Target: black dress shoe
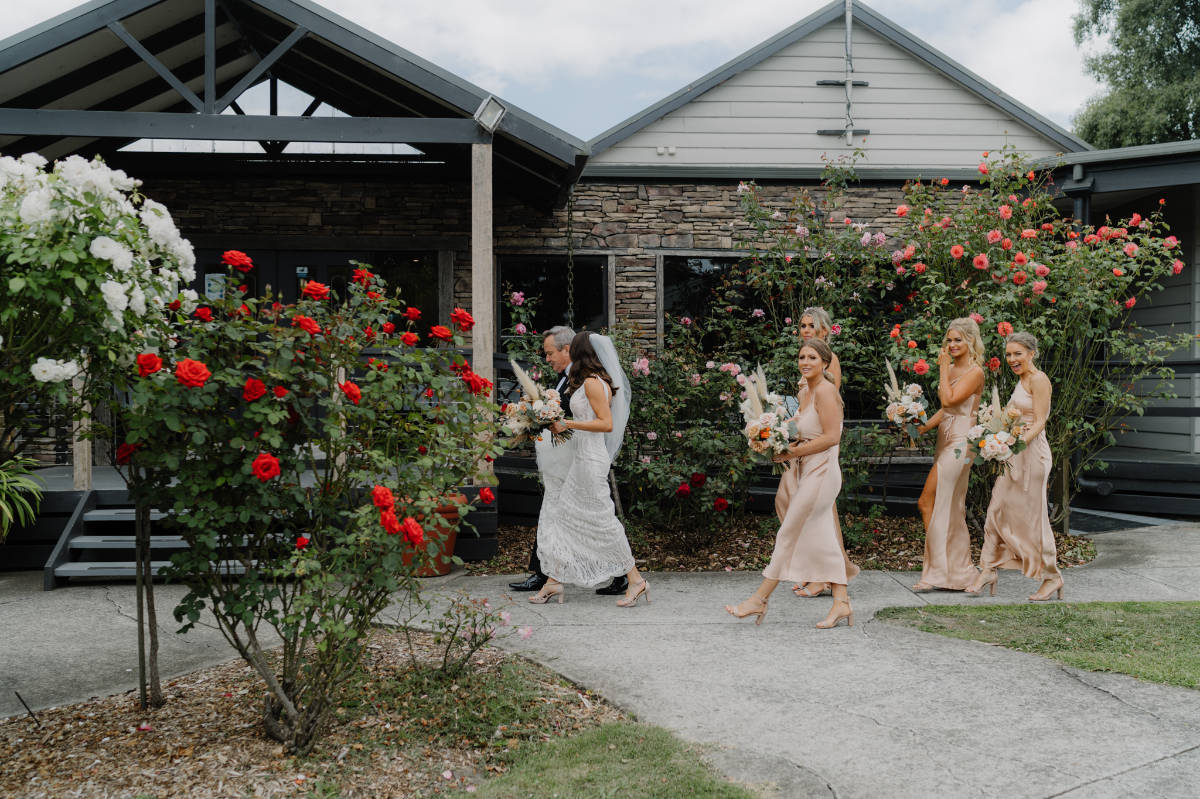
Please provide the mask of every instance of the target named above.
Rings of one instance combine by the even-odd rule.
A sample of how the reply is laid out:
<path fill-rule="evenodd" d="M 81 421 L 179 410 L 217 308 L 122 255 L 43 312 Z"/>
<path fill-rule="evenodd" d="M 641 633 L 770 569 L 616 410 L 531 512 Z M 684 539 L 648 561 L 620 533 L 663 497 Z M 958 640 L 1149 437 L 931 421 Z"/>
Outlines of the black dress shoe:
<path fill-rule="evenodd" d="M 595 593 L 601 595 L 621 595 L 625 593 L 629 582 L 625 576 L 619 576 L 613 579 L 610 585 L 596 589 Z"/>
<path fill-rule="evenodd" d="M 524 580 L 507 584 L 511 590 L 518 591 L 540 591 L 547 581 L 547 577 L 536 574 L 532 574 Z"/>

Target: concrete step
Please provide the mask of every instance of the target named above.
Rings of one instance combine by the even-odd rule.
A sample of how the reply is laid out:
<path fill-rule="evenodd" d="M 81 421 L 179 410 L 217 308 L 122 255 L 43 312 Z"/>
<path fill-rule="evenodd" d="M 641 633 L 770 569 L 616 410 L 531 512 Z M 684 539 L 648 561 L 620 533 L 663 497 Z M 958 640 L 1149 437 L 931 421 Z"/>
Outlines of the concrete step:
<path fill-rule="evenodd" d="M 136 544 L 136 537 L 132 535 L 114 535 L 83 535 L 74 537 L 70 541 L 70 549 L 134 549 Z M 187 549 L 189 544 L 180 536 L 156 535 L 150 537 L 150 545 L 152 549 Z"/>
<path fill-rule="evenodd" d="M 104 508 L 86 511 L 83 516 L 84 523 L 125 523 L 132 524 L 136 521 L 135 516 L 136 512 L 134 508 Z M 168 518 L 169 513 L 153 509 L 150 513 L 150 522 L 158 521 Z"/>
<path fill-rule="evenodd" d="M 125 562 L 113 561 L 115 562 L 71 562 L 55 568 L 54 573 L 56 577 L 63 578 L 92 577 L 118 577 L 131 579 L 135 577 L 135 563 L 131 561 Z M 233 561 L 224 561 L 219 565 L 228 574 L 242 574 L 246 571 L 241 563 Z M 151 566 L 156 573 L 160 573 L 170 565 L 168 561 L 152 561 Z"/>

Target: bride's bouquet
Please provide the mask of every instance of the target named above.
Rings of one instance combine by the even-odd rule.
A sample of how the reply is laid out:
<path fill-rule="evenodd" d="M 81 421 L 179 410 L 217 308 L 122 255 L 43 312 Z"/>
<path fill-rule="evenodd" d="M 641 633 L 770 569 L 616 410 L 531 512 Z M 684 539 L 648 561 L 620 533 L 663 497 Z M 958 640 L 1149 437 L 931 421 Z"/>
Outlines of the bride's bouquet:
<path fill-rule="evenodd" d="M 982 403 L 977 413 L 977 424 L 967 431 L 966 450 L 974 465 L 981 465 L 987 462 L 994 462 L 1006 467 L 1013 456 L 1027 447 L 1021 436 L 1023 429 L 1020 412 L 1016 407 L 1000 405 L 997 388 L 993 386 L 991 403 Z"/>
<path fill-rule="evenodd" d="M 919 433 L 918 425 L 928 421 L 927 412 L 928 404 L 921 386 L 913 383 L 900 388 L 895 373 L 889 362 L 885 361 L 889 377 L 889 385 L 885 386 L 885 397 L 887 404 L 885 411 L 886 418 L 909 436 L 910 446 L 915 446 L 915 439 Z"/>
<path fill-rule="evenodd" d="M 540 438 L 541 433 L 555 423 L 564 419 L 565 413 L 561 406 L 561 397 L 556 390 L 542 388 L 520 367 L 510 358 L 510 363 L 522 391 L 520 402 L 506 404 L 503 411 L 503 426 L 511 437 L 511 444 L 515 446 L 534 438 Z M 552 432 L 552 443 L 556 446 L 568 441 L 573 433 L 570 429 L 559 432 Z"/>
<path fill-rule="evenodd" d="M 752 451 L 758 454 L 772 456 L 786 452 L 798 434 L 796 423 L 792 420 L 783 397 L 768 390 L 766 376 L 760 364 L 752 375 L 748 376 L 745 387 L 746 398 L 739 406 L 746 424 L 743 432 Z M 790 467 L 790 462 L 774 464 L 776 474 Z"/>

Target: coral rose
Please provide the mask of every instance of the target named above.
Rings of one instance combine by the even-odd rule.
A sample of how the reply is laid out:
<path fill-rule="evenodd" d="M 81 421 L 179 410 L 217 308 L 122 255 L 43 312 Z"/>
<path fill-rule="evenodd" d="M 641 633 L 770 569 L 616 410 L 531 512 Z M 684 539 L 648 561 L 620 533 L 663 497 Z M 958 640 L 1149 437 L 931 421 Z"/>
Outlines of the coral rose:
<path fill-rule="evenodd" d="M 394 508 L 395 502 L 394 496 L 390 489 L 385 486 L 379 485 L 375 485 L 371 491 L 373 505 L 382 510 L 390 510 Z"/>
<path fill-rule="evenodd" d="M 1003 321 L 997 324 L 997 331 L 999 335 L 1007 337 L 1007 336 L 1012 334 L 1014 329 L 1011 323 L 1006 321 Z"/>
<path fill-rule="evenodd" d="M 999 371 L 1001 364 L 1000 358 L 994 356 L 989 359 L 988 364 L 988 369 L 994 373 Z"/>
<path fill-rule="evenodd" d="M 919 359 L 913 366 L 913 371 L 919 375 L 924 375 L 928 373 L 930 369 L 929 364 L 923 359 Z"/>
<path fill-rule="evenodd" d="M 965 250 L 963 246 L 955 244 L 950 248 L 950 252 L 951 256 L 955 259 L 959 259 L 963 257 Z"/>
<path fill-rule="evenodd" d="M 322 331 L 318 323 L 312 318 L 302 315 L 296 315 L 292 320 L 292 325 L 300 327 L 313 336 L 320 334 Z"/>
<path fill-rule="evenodd" d="M 975 268 L 981 270 L 985 270 L 989 268 L 989 260 L 986 254 L 981 253 L 974 256 L 972 263 Z"/>
<path fill-rule="evenodd" d="M 419 523 L 411 517 L 406 517 L 401 526 L 406 540 L 414 546 L 421 546 L 424 542 L 424 532 Z"/>
<path fill-rule="evenodd" d="M 197 388 L 202 387 L 211 375 L 210 370 L 201 362 L 191 359 L 183 359 L 177 363 L 175 370 L 176 379 L 182 385 L 189 388 Z"/>
<path fill-rule="evenodd" d="M 402 529 L 401 523 L 393 510 L 389 508 L 380 512 L 380 522 L 386 533 L 390 535 L 394 535 L 400 533 Z"/>

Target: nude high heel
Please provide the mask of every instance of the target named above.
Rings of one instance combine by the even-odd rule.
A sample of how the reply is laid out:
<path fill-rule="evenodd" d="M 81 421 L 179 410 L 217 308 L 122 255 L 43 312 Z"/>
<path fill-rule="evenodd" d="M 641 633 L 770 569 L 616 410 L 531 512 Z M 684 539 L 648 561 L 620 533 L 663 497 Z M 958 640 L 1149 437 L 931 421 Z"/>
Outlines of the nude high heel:
<path fill-rule="evenodd" d="M 1057 599 L 1061 600 L 1063 597 L 1064 582 L 1061 576 L 1059 576 L 1057 586 L 1051 587 L 1048 591 L 1044 587 L 1027 598 L 1032 601 L 1046 601 L 1051 599 L 1053 595 L 1057 594 Z M 1048 579 L 1046 582 L 1050 582 Z"/>
<path fill-rule="evenodd" d="M 563 604 L 565 600 L 565 591 L 562 583 L 547 583 L 538 593 L 529 597 L 528 602 L 535 604 L 547 604 L 551 598 L 556 597 L 559 605 Z"/>
<path fill-rule="evenodd" d="M 741 610 L 744 603 L 734 606 L 725 605 L 725 610 L 731 615 L 739 619 L 757 615 L 756 626 L 763 624 L 768 607 L 768 601 L 760 598 L 755 595 L 750 599 L 757 599 L 761 603 L 761 607 L 755 610 Z"/>
<path fill-rule="evenodd" d="M 631 594 L 621 599 L 616 602 L 617 606 L 622 607 L 632 607 L 637 605 L 639 599 L 644 595 L 646 599 L 646 603 L 650 605 L 650 598 L 648 590 L 648 582 L 643 579 L 638 589 Z"/>
<path fill-rule="evenodd" d="M 990 596 L 996 596 L 998 577 L 998 572 L 993 571 L 990 580 L 986 580 L 982 579 L 973 586 L 963 592 L 977 596 L 981 595 L 984 588 L 990 586 Z M 982 578 L 984 575 L 979 575 Z"/>
<path fill-rule="evenodd" d="M 817 629 L 830 629 L 836 627 L 842 619 L 846 619 L 848 627 L 853 627 L 854 619 L 853 611 L 849 602 L 842 600 L 835 600 L 829 614 L 826 619 L 816 624 Z M 844 613 L 834 613 L 839 605 L 844 605 L 845 609 Z"/>

